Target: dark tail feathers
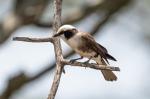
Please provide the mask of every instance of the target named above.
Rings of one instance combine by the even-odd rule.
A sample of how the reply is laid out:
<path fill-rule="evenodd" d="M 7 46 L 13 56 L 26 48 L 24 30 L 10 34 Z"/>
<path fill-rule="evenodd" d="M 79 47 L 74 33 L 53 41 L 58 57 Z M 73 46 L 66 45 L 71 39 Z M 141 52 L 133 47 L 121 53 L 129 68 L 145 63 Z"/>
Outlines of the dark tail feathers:
<path fill-rule="evenodd" d="M 115 61 L 117 61 L 115 58 L 107 53 L 106 56 L 108 59 Z"/>

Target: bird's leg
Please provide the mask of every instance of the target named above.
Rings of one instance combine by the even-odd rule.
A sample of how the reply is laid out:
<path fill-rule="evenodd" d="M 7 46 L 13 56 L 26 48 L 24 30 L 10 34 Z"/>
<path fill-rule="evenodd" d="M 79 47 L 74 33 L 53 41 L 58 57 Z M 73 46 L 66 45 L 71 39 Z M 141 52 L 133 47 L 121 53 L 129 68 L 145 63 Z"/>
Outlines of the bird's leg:
<path fill-rule="evenodd" d="M 88 64 L 90 61 L 92 57 L 90 57 L 86 62 L 85 60 L 84 64 Z M 86 70 L 86 67 L 85 68 Z"/>
<path fill-rule="evenodd" d="M 88 64 L 90 61 L 92 57 L 90 57 L 86 62 L 85 60 L 84 64 Z"/>
<path fill-rule="evenodd" d="M 81 58 L 71 59 L 70 62 L 72 63 L 78 60 L 83 59 L 83 56 L 79 57 Z"/>

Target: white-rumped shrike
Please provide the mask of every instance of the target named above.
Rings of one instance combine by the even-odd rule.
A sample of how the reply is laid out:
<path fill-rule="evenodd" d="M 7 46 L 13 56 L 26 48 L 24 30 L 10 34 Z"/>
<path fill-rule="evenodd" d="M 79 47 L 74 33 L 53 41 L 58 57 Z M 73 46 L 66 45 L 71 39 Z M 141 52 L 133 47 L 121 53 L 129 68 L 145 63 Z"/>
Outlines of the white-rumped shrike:
<path fill-rule="evenodd" d="M 84 57 L 88 58 L 89 60 L 87 61 L 88 63 L 90 59 L 91 59 L 95 61 L 96 61 L 96 63 L 100 65 L 102 64 L 107 66 L 107 64 L 109 64 L 107 59 L 109 59 L 115 61 L 116 61 L 116 59 L 108 53 L 107 49 L 95 41 L 93 37 L 88 33 L 82 32 L 75 28 L 74 26 L 70 25 L 64 25 L 62 26 L 58 29 L 57 34 L 54 35 L 54 37 L 57 37 L 58 36 L 62 38 L 75 52 L 81 56 L 82 57 L 77 59 L 80 59 Z M 108 70 L 101 70 L 102 73 L 105 79 L 105 80 L 110 81 L 116 81 L 117 79 L 117 77 L 112 71 Z M 76 58 L 75 60 L 77 60 Z"/>

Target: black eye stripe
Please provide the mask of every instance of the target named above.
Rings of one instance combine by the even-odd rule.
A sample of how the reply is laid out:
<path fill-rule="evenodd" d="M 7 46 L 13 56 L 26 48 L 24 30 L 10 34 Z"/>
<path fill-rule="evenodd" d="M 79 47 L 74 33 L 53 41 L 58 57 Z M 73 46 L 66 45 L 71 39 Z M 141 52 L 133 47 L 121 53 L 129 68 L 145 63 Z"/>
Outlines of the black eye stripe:
<path fill-rule="evenodd" d="M 60 35 L 64 34 L 64 31 L 63 31 L 59 33 Z"/>
<path fill-rule="evenodd" d="M 66 39 L 69 39 L 74 36 L 74 33 L 71 31 L 64 31 L 64 37 L 65 35 Z"/>

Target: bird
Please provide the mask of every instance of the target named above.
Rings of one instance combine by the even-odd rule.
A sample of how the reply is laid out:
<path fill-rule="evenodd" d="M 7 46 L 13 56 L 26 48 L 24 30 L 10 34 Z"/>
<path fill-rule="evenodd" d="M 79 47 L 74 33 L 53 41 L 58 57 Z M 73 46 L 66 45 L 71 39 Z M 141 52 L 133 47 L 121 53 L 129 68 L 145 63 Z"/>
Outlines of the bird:
<path fill-rule="evenodd" d="M 59 37 L 71 47 L 75 52 L 81 56 L 80 58 L 75 59 L 71 60 L 72 62 L 83 58 L 88 58 L 88 61 L 84 62 L 87 63 L 91 60 L 94 60 L 98 65 L 102 65 L 102 64 L 106 66 L 109 64 L 108 60 L 118 61 L 115 58 L 108 53 L 107 49 L 100 44 L 95 41 L 94 37 L 89 34 L 90 33 L 80 31 L 75 27 L 73 25 L 65 24 L 67 25 L 62 25 L 57 31 L 57 33 L 52 36 L 55 37 Z M 117 80 L 117 76 L 110 70 L 101 70 L 102 73 L 105 80 L 108 81 L 115 81 Z"/>

